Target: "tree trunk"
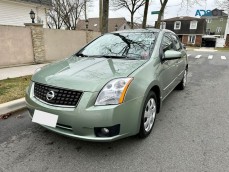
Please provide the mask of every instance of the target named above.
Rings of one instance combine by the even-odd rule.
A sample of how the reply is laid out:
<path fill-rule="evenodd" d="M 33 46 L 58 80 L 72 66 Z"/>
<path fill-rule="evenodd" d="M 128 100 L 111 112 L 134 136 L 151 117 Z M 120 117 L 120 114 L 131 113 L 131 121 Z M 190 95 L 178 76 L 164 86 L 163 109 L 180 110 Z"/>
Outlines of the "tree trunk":
<path fill-rule="evenodd" d="M 161 18 L 163 16 L 164 12 L 164 10 L 168 1 L 169 0 L 164 0 L 164 2 L 162 4 L 159 15 L 158 16 L 158 17 L 155 28 L 159 28 L 158 29 L 160 28 Z"/>
<path fill-rule="evenodd" d="M 109 32 L 108 31 L 108 23 L 109 9 L 109 0 L 103 0 L 103 10 L 102 25 L 102 34 Z"/>
<path fill-rule="evenodd" d="M 134 13 L 131 13 L 131 29 L 135 28 L 134 27 L 134 23 L 133 19 L 134 17 Z"/>
<path fill-rule="evenodd" d="M 100 25 L 99 31 L 102 32 L 102 25 L 103 11 L 103 0 L 99 0 L 99 27 Z"/>
<path fill-rule="evenodd" d="M 142 28 L 146 29 L 144 28 L 146 28 L 147 17 L 149 4 L 149 0 L 146 0 L 144 12 L 143 23 L 142 24 Z"/>

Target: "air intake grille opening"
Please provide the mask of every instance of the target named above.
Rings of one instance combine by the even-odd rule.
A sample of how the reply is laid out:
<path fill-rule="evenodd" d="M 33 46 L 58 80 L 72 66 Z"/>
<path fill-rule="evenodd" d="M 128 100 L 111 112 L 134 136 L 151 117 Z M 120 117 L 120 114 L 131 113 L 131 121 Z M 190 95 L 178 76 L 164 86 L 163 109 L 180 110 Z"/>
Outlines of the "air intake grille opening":
<path fill-rule="evenodd" d="M 37 83 L 35 83 L 34 88 L 34 96 L 39 99 L 43 101 L 53 105 L 66 106 L 77 106 L 78 103 L 83 93 L 79 91 L 76 91 L 59 88 L 54 87 L 41 84 Z"/>

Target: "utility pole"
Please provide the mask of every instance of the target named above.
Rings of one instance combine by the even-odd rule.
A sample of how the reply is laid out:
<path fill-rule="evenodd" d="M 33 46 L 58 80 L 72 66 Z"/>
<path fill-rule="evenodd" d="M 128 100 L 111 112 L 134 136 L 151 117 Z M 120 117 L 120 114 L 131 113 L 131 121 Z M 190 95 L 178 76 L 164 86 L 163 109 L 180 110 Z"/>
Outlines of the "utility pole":
<path fill-rule="evenodd" d="M 85 20 L 87 20 L 87 0 L 84 0 L 84 10 L 85 14 L 84 12 L 85 16 Z"/>
<path fill-rule="evenodd" d="M 102 26 L 101 26 L 102 28 L 101 33 L 103 34 L 108 32 L 108 23 L 109 9 L 109 0 L 102 0 L 102 9 L 103 7 L 102 12 L 103 12 L 102 21 Z"/>
<path fill-rule="evenodd" d="M 103 13 L 103 9 L 102 11 L 103 7 L 103 0 L 99 0 L 99 28 L 100 26 L 99 31 L 102 32 L 102 23 Z"/>

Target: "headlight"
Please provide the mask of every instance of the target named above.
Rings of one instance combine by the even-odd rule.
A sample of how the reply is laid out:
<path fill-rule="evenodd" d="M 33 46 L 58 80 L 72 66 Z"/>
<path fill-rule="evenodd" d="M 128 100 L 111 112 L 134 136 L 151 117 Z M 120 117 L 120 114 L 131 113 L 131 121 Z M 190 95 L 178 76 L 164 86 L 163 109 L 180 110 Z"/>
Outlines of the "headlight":
<path fill-rule="evenodd" d="M 115 79 L 107 83 L 103 88 L 99 94 L 95 103 L 95 105 L 114 105 L 123 103 L 126 92 L 128 88 L 128 87 L 133 79 L 134 78 L 118 78 L 120 79 Z"/>

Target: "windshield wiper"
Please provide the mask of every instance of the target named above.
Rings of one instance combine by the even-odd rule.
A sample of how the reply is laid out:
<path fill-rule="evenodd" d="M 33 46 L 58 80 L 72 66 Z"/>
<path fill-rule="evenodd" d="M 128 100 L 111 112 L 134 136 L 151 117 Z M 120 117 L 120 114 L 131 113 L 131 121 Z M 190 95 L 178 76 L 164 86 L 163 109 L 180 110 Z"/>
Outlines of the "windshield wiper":
<path fill-rule="evenodd" d="M 139 60 L 139 58 L 130 57 L 126 56 L 121 56 L 107 55 L 97 55 L 92 57 L 101 58 L 109 58 L 110 59 L 111 58 L 116 59 L 120 59 L 133 60 Z"/>
<path fill-rule="evenodd" d="M 74 55 L 81 57 L 89 57 L 89 56 L 82 53 L 77 53 Z"/>
<path fill-rule="evenodd" d="M 97 55 L 93 57 L 99 57 L 110 58 L 121 59 L 128 58 L 125 56 L 121 56 L 107 55 Z"/>

